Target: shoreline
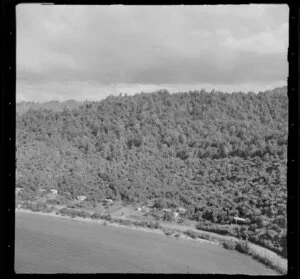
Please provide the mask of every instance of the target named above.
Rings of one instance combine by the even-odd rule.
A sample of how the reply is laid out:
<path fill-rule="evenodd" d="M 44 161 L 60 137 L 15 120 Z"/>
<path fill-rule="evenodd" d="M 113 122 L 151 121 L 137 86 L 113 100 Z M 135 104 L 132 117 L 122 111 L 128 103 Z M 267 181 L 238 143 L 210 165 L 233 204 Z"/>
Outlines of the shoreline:
<path fill-rule="evenodd" d="M 137 231 L 141 231 L 147 233 L 152 233 L 157 234 L 164 235 L 169 238 L 170 237 L 178 239 L 176 240 L 194 241 L 216 245 L 223 247 L 225 249 L 222 244 L 222 241 L 227 240 L 240 241 L 236 238 L 231 236 L 218 235 L 218 234 L 205 231 L 197 230 L 198 231 L 214 237 L 216 241 L 212 241 L 204 239 L 199 238 L 195 239 L 184 234 L 184 230 L 173 229 L 175 234 L 179 233 L 179 237 L 175 237 L 174 234 L 170 235 L 165 235 L 164 229 L 171 229 L 166 226 L 156 229 L 141 227 L 132 224 L 130 225 L 119 224 L 119 223 L 113 221 L 109 221 L 101 219 L 95 219 L 89 218 L 64 216 L 53 212 L 37 212 L 26 209 L 20 208 L 16 208 L 14 213 L 23 213 L 46 216 L 50 216 L 62 219 L 75 220 L 81 222 L 86 222 L 90 223 L 97 224 L 104 226 L 104 224 L 117 228 L 125 228 Z M 251 254 L 246 254 L 251 257 L 278 272 L 284 275 L 287 274 L 287 259 L 285 259 L 276 254 L 276 253 L 265 248 L 249 242 L 249 246 Z"/>
<path fill-rule="evenodd" d="M 53 213 L 40 212 L 36 212 L 26 209 L 15 209 L 16 214 L 17 213 L 24 213 L 37 215 L 48 216 L 64 219 L 80 221 L 81 222 L 85 222 L 102 225 L 103 226 L 105 222 L 107 226 L 112 226 L 118 228 L 126 228 L 138 231 L 140 231 L 148 233 L 153 233 L 162 235 L 166 235 L 165 234 L 162 230 L 163 229 L 154 229 L 141 227 L 133 225 L 123 225 L 113 221 L 109 221 L 100 219 L 96 219 L 96 220 L 90 218 L 76 217 L 73 218 L 69 216 L 63 216 L 59 214 Z M 209 243 L 215 245 L 219 245 L 219 243 L 203 239 L 194 239 L 187 236 L 180 232 L 180 238 L 177 239 L 179 239 L 191 241 L 197 241 L 205 243 Z M 175 237 L 173 236 L 166 236 L 169 237 Z"/>

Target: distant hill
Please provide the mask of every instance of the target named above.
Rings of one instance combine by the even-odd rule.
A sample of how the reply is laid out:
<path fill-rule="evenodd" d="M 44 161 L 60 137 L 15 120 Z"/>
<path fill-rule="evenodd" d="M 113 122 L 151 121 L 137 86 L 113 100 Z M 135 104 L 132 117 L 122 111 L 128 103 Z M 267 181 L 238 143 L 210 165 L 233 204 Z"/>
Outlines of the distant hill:
<path fill-rule="evenodd" d="M 81 103 L 74 100 L 67 100 L 62 102 L 56 101 L 50 101 L 41 103 L 29 102 L 20 102 L 16 104 L 16 111 L 17 115 L 21 115 L 25 113 L 30 109 L 35 110 L 44 110 L 61 111 L 65 108 L 73 109 L 74 108 L 78 107 Z"/>
<path fill-rule="evenodd" d="M 288 112 L 287 88 L 283 87 L 256 94 L 235 93 L 229 94 L 193 91 L 173 94 L 163 90 L 149 94 L 144 93 L 131 96 L 111 96 L 101 101 L 80 103 L 75 101 L 60 102 L 48 102 L 43 104 L 27 103 L 18 103 L 17 132 L 17 161 L 16 184 L 27 189 L 24 198 L 34 196 L 39 187 L 56 188 L 64 198 L 71 199 L 79 195 L 87 195 L 87 201 L 96 202 L 104 198 L 119 199 L 130 202 L 153 200 L 162 207 L 172 207 L 181 206 L 187 208 L 187 217 L 203 223 L 207 222 L 213 226 L 219 226 L 230 223 L 234 216 L 250 219 L 250 224 L 245 228 L 230 229 L 230 233 L 264 245 L 285 255 L 286 251 L 286 207 L 287 191 L 286 182 L 287 160 Z"/>

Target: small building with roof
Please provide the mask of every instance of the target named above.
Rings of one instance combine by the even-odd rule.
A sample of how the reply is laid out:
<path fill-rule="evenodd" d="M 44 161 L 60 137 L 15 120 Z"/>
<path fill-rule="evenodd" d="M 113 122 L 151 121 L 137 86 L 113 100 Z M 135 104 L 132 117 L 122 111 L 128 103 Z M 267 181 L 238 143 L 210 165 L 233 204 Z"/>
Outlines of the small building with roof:
<path fill-rule="evenodd" d="M 238 217 L 233 217 L 234 220 L 236 224 L 239 223 L 246 224 L 248 222 L 247 219 L 242 218 Z"/>
<path fill-rule="evenodd" d="M 187 209 L 186 209 L 182 207 L 178 207 L 177 210 L 178 213 L 182 215 L 186 213 Z"/>

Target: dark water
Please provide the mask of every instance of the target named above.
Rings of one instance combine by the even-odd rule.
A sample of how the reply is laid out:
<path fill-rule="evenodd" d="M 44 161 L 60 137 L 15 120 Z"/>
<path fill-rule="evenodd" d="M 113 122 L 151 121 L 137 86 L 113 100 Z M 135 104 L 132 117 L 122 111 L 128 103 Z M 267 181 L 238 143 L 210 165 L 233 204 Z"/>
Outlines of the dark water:
<path fill-rule="evenodd" d="M 143 232 L 125 228 L 119 228 L 90 223 L 25 213 L 16 213 L 15 268 L 16 273 L 206 273 L 245 274 L 277 274 L 249 257 L 234 251 L 229 251 L 215 245 L 192 241 L 178 240 L 157 234 Z"/>

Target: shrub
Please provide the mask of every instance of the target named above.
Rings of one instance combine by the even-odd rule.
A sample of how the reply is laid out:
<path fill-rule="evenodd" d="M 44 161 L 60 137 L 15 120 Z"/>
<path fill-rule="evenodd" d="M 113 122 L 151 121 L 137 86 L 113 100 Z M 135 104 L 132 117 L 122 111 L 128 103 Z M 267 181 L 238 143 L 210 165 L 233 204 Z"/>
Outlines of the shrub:
<path fill-rule="evenodd" d="M 167 207 L 167 203 L 165 199 L 161 198 L 157 199 L 154 201 L 153 207 L 156 208 L 161 209 Z"/>
<path fill-rule="evenodd" d="M 50 209 L 50 210 L 54 210 L 53 211 L 57 209 L 55 206 L 51 206 Z"/>
<path fill-rule="evenodd" d="M 211 240 L 211 236 L 208 234 L 200 234 L 199 237 L 200 238 L 207 240 Z"/>
<path fill-rule="evenodd" d="M 163 217 L 164 222 L 165 221 L 169 221 L 169 222 L 173 221 L 174 218 L 173 217 L 172 213 L 168 212 L 165 212 L 164 216 Z"/>
<path fill-rule="evenodd" d="M 38 202 L 40 203 L 32 204 L 28 203 L 26 206 L 26 208 L 35 212 L 37 212 L 45 210 L 47 207 L 45 203 Z"/>
<path fill-rule="evenodd" d="M 102 215 L 102 217 L 101 218 L 105 220 L 110 221 L 112 220 L 112 218 L 110 214 L 106 214 L 108 215 Z"/>
<path fill-rule="evenodd" d="M 155 228 L 157 229 L 161 228 L 161 226 L 159 222 L 155 222 Z"/>
<path fill-rule="evenodd" d="M 136 225 L 143 227 L 148 227 L 148 222 L 146 221 L 141 221 L 136 223 L 138 224 Z"/>
<path fill-rule="evenodd" d="M 49 199 L 51 200 L 47 200 L 46 203 L 50 205 L 59 205 L 60 203 L 58 200 L 54 199 Z"/>
<path fill-rule="evenodd" d="M 163 230 L 164 234 L 168 236 L 173 234 L 173 231 L 171 230 L 165 229 L 167 230 Z"/>
<path fill-rule="evenodd" d="M 59 210 L 59 213 L 64 216 L 69 214 L 70 212 L 70 210 L 66 208 L 63 208 Z"/>
<path fill-rule="evenodd" d="M 75 215 L 79 217 L 85 218 L 90 217 L 90 214 L 86 211 L 81 210 L 81 211 L 76 212 Z"/>
<path fill-rule="evenodd" d="M 48 209 L 48 207 L 43 210 L 43 212 L 48 213 L 50 213 L 56 210 L 56 207 L 52 206 L 50 207 Z"/>
<path fill-rule="evenodd" d="M 194 239 L 198 238 L 198 234 L 191 230 L 187 230 L 185 233 L 185 234 Z"/>
<path fill-rule="evenodd" d="M 177 238 L 180 238 L 181 233 L 180 235 L 180 233 L 176 233 L 174 236 Z"/>
<path fill-rule="evenodd" d="M 96 212 L 94 212 L 91 216 L 92 219 L 101 219 L 101 214 Z"/>
<path fill-rule="evenodd" d="M 231 240 L 227 241 L 224 241 L 223 243 L 223 247 L 229 250 L 233 250 L 236 249 L 236 242 L 235 242 Z"/>
<path fill-rule="evenodd" d="M 242 253 L 249 254 L 250 254 L 250 250 L 249 243 L 246 241 L 240 241 L 236 243 L 236 248 L 234 248 L 238 251 Z"/>
<path fill-rule="evenodd" d="M 182 223 L 185 221 L 181 218 L 178 218 L 177 223 L 181 224 Z"/>
<path fill-rule="evenodd" d="M 124 225 L 131 225 L 132 224 L 130 220 L 121 220 L 121 223 Z"/>
<path fill-rule="evenodd" d="M 159 222 L 150 222 L 148 225 L 149 228 L 154 229 L 159 229 L 161 227 Z"/>

